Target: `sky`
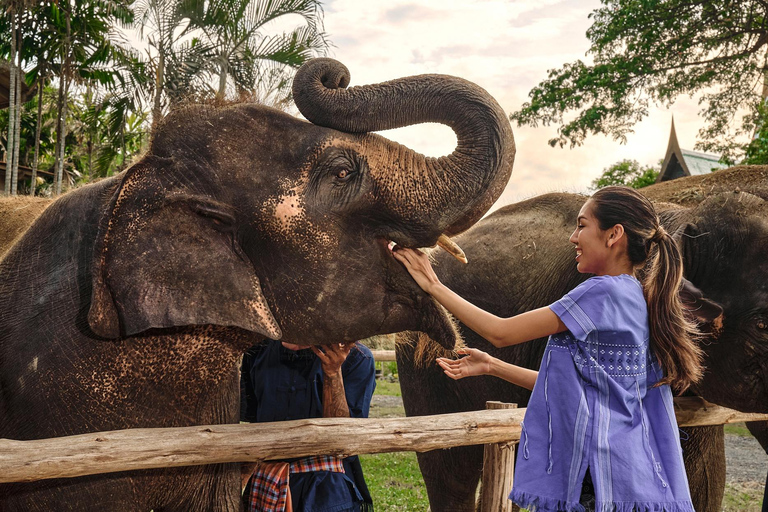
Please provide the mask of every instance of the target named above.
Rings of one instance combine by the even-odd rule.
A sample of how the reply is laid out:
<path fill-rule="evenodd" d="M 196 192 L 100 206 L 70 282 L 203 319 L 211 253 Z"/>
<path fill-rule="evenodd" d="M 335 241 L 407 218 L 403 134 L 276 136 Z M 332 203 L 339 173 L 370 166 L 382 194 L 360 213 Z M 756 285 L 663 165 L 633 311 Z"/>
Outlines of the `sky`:
<path fill-rule="evenodd" d="M 432 73 L 455 75 L 474 82 L 487 90 L 508 114 L 519 109 L 527 99 L 529 91 L 547 76 L 547 71 L 579 59 L 586 60 L 589 43 L 585 33 L 591 24 L 588 15 L 601 4 L 597 0 L 327 0 L 323 2 L 325 28 L 333 45 L 329 55 L 345 64 L 351 72 L 351 86 L 369 84 L 417 74 Z M 601 135 L 587 137 L 583 146 L 572 149 L 551 148 L 546 142 L 556 135 L 556 126 L 520 127 L 512 124 L 517 150 L 512 176 L 507 187 L 493 209 L 543 193 L 555 191 L 587 192 L 591 183 L 605 168 L 622 159 L 635 159 L 643 165 L 656 165 L 665 155 L 673 114 L 680 147 L 693 150 L 698 129 L 703 125 L 696 98 L 683 97 L 669 108 L 652 108 L 647 118 L 635 126 L 625 145 Z M 449 127 L 433 124 L 424 124 L 380 133 L 429 156 L 440 156 L 454 151 L 456 139 Z"/>

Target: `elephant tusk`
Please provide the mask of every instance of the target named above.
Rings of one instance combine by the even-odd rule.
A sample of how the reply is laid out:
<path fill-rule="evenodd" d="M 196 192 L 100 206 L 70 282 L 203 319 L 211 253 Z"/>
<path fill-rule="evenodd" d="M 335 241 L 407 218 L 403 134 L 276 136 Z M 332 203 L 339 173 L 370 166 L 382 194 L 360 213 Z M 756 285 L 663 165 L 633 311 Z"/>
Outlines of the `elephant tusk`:
<path fill-rule="evenodd" d="M 445 234 L 443 234 L 438 238 L 437 245 L 443 249 L 448 253 L 461 262 L 465 264 L 469 262 L 463 250 Z"/>

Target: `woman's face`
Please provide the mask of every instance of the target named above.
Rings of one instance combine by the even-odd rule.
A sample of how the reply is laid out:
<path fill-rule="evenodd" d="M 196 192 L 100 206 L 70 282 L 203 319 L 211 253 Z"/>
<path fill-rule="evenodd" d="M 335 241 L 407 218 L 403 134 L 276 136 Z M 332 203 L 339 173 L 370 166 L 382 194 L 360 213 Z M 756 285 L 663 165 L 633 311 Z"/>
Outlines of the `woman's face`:
<path fill-rule="evenodd" d="M 582 207 L 578 215 L 577 226 L 571 236 L 569 241 L 575 245 L 576 253 L 577 270 L 581 273 L 589 273 L 602 275 L 608 264 L 610 252 L 608 244 L 609 232 L 600 229 L 598 221 L 593 214 L 593 202 L 590 198 Z"/>

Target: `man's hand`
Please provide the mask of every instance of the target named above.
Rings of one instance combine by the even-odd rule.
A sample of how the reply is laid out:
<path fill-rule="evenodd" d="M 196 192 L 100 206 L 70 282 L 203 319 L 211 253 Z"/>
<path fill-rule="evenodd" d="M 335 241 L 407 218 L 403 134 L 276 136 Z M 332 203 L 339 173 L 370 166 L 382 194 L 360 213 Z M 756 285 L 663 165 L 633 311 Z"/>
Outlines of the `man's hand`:
<path fill-rule="evenodd" d="M 322 368 L 324 375 L 338 374 L 340 377 L 341 367 L 355 343 L 346 344 L 334 343 L 329 345 L 311 346 L 312 351 L 317 355 L 321 362 Z"/>
<path fill-rule="evenodd" d="M 345 393 L 341 367 L 355 343 L 348 344 L 334 343 L 329 345 L 315 346 L 310 347 L 321 361 L 323 373 L 323 417 L 349 417 L 350 415 Z"/>

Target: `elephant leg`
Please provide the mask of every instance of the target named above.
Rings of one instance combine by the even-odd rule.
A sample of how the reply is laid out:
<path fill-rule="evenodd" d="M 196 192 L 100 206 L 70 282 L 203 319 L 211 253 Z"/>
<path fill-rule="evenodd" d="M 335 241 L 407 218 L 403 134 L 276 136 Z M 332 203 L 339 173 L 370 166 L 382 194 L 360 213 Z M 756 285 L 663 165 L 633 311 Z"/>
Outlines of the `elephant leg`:
<path fill-rule="evenodd" d="M 417 454 L 419 465 L 428 493 L 431 510 L 437 512 L 471 512 L 475 511 L 477 489 L 482 470 L 483 446 L 468 446 L 422 453 Z"/>
<path fill-rule="evenodd" d="M 240 463 L 176 468 L 162 470 L 163 474 L 147 479 L 152 482 L 153 507 L 154 512 L 238 512 L 242 510 L 240 488 Z M 146 474 L 141 476 L 145 478 L 151 476 Z"/>
<path fill-rule="evenodd" d="M 54 479 L 31 483 L 0 485 L 0 512 L 146 512 L 149 508 L 146 502 L 136 495 L 130 479 L 124 474 L 114 474 L 64 479 Z"/>
<path fill-rule="evenodd" d="M 697 512 L 720 512 L 725 488 L 725 472 L 726 466 L 725 459 L 724 432 L 723 425 L 718 426 L 696 427 L 686 427 L 682 429 L 687 435 L 687 439 L 683 438 L 681 442 L 690 491 L 694 507 Z"/>

